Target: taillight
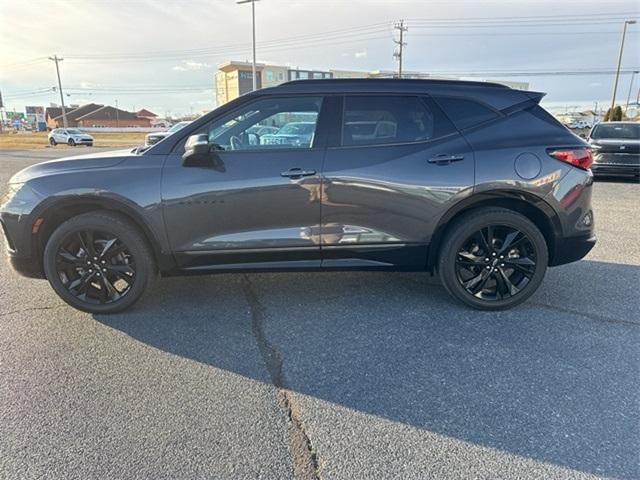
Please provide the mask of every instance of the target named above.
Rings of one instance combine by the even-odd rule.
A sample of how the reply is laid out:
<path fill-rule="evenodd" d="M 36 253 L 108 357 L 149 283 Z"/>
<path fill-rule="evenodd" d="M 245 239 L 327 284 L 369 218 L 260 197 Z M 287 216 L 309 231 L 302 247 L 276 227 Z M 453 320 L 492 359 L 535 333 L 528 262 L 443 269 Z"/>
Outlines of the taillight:
<path fill-rule="evenodd" d="M 593 162 L 593 158 L 591 150 L 588 148 L 580 147 L 582 148 L 564 149 L 552 149 L 548 150 L 548 154 L 552 157 L 570 164 L 581 169 L 588 170 L 591 166 Z"/>

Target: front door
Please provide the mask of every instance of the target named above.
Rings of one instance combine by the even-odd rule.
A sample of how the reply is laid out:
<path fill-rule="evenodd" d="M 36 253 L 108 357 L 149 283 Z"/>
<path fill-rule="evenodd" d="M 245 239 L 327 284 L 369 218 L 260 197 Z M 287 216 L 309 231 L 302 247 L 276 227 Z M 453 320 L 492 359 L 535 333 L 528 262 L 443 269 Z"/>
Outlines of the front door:
<path fill-rule="evenodd" d="M 422 269 L 426 266 L 428 243 L 442 213 L 461 198 L 472 193 L 474 182 L 474 163 L 473 152 L 464 138 L 430 99 L 417 96 L 387 95 L 354 95 L 345 97 L 342 124 L 327 151 L 323 170 L 322 233 L 323 267 L 359 266 Z"/>
<path fill-rule="evenodd" d="M 163 172 L 162 189 L 164 214 L 169 240 L 179 265 L 185 269 L 281 268 L 316 267 L 320 265 L 320 176 L 324 152 L 316 132 L 322 101 L 321 97 L 261 97 L 212 122 L 197 133 L 206 133 L 213 148 L 211 166 L 183 167 L 181 146 L 167 158 Z"/>

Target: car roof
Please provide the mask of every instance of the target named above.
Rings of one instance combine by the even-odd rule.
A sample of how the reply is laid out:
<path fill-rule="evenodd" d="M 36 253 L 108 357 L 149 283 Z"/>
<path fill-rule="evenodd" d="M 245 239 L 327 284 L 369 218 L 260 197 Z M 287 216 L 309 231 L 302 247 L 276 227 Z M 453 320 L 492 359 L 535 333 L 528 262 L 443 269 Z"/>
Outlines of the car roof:
<path fill-rule="evenodd" d="M 470 97 L 488 105 L 498 110 L 504 109 L 520 103 L 533 100 L 538 101 L 545 95 L 541 93 L 516 90 L 501 84 L 485 82 L 454 80 L 416 79 L 381 79 L 359 78 L 357 79 L 319 79 L 299 80 L 287 82 L 277 86 L 254 91 L 247 94 L 251 96 L 301 94 L 347 94 L 352 93 L 377 94 L 384 93 L 393 94 L 434 95 L 458 97 Z"/>

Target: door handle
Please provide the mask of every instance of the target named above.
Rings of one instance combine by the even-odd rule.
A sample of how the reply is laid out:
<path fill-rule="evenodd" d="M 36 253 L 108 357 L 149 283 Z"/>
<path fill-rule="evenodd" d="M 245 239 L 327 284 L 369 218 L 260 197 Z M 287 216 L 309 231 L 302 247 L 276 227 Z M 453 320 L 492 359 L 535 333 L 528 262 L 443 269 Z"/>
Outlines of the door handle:
<path fill-rule="evenodd" d="M 294 179 L 303 177 L 307 176 L 311 176 L 316 174 L 316 170 L 303 170 L 299 168 L 293 168 L 285 172 L 282 172 L 281 175 L 282 177 L 286 177 Z"/>
<path fill-rule="evenodd" d="M 441 153 L 443 154 L 438 154 L 428 159 L 428 163 L 433 163 L 439 165 L 444 165 L 449 164 L 453 162 L 461 161 L 464 159 L 464 155 L 458 154 L 453 154 Z"/>

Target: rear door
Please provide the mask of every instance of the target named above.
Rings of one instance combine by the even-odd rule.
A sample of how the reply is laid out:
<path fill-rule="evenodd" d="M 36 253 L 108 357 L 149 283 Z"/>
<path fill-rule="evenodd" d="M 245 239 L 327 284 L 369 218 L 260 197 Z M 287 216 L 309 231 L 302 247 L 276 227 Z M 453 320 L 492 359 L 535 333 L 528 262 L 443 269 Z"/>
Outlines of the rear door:
<path fill-rule="evenodd" d="M 327 151 L 323 172 L 322 219 L 322 267 L 361 266 L 382 267 L 389 266 L 420 269 L 425 267 L 427 246 L 440 217 L 455 202 L 472 193 L 474 182 L 474 157 L 469 145 L 433 101 L 426 97 L 407 95 L 346 95 L 344 99 L 342 119 Z"/>

